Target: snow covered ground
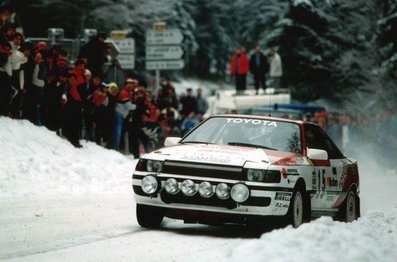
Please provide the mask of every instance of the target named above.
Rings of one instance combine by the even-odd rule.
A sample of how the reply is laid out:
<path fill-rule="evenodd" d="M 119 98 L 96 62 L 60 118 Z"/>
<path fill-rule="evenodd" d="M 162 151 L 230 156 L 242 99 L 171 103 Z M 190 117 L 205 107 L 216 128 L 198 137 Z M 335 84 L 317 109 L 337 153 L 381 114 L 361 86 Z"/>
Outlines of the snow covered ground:
<path fill-rule="evenodd" d="M 397 261 L 397 170 L 383 170 L 369 153 L 358 159 L 360 165 L 362 216 L 359 220 L 349 224 L 333 221 L 329 218 L 323 217 L 295 229 L 289 227 L 265 233 L 258 238 L 247 235 L 242 227 L 231 226 L 219 227 L 185 224 L 180 221 L 166 219 L 163 228 L 159 230 L 147 230 L 139 227 L 135 218 L 135 206 L 131 185 L 131 175 L 136 162 L 129 157 L 111 150 L 107 150 L 92 143 L 83 143 L 83 148 L 77 149 L 45 128 L 35 126 L 26 121 L 16 120 L 0 117 L 0 260 L 5 261 L 215 261 Z"/>

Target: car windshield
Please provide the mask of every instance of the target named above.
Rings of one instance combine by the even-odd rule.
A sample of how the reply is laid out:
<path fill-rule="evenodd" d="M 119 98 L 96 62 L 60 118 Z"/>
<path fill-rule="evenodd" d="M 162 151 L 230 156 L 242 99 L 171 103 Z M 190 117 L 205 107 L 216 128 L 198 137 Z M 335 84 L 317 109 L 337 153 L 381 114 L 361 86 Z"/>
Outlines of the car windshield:
<path fill-rule="evenodd" d="M 246 118 L 229 116 L 231 117 L 213 117 L 208 119 L 184 138 L 180 143 L 198 143 L 215 144 L 241 146 L 269 149 L 287 152 L 300 153 L 302 152 L 301 145 L 301 137 L 299 125 L 293 123 L 280 121 L 259 119 L 257 118 Z"/>

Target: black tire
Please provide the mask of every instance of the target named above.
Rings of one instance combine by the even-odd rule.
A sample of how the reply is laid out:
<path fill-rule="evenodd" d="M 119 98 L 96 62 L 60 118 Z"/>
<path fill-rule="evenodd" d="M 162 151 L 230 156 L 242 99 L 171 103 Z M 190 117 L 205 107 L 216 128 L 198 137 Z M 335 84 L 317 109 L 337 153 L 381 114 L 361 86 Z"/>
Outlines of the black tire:
<path fill-rule="evenodd" d="M 138 223 L 141 227 L 148 228 L 158 228 L 161 224 L 163 220 L 164 216 L 164 212 L 161 208 L 139 204 L 137 204 L 136 207 L 136 215 Z"/>
<path fill-rule="evenodd" d="M 293 194 L 291 200 L 289 210 L 287 214 L 287 223 L 291 225 L 295 228 L 299 227 L 299 226 L 307 220 L 306 215 L 307 217 L 307 210 L 308 206 L 307 199 L 304 193 L 300 190 L 295 190 Z"/>
<path fill-rule="evenodd" d="M 347 195 L 343 203 L 339 209 L 337 216 L 337 219 L 344 222 L 352 222 L 358 218 L 360 214 L 360 210 L 359 199 L 355 191 L 354 190 L 350 190 L 347 194 Z"/>

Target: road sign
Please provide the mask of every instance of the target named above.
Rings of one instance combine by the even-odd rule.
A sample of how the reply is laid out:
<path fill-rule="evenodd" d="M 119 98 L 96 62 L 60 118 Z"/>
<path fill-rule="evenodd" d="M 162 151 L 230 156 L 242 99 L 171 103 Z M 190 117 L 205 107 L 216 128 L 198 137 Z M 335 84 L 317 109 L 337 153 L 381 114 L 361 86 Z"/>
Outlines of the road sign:
<path fill-rule="evenodd" d="M 119 49 L 120 53 L 135 53 L 135 40 L 132 38 L 117 39 L 111 38 L 111 39 Z"/>
<path fill-rule="evenodd" d="M 176 69 L 182 69 L 184 66 L 184 61 L 182 60 L 166 60 L 162 61 L 146 61 L 146 69 L 149 70 L 157 70 Z"/>
<path fill-rule="evenodd" d="M 112 51 L 112 56 L 116 58 L 123 69 L 134 69 L 135 67 L 135 39 L 131 38 L 117 39 L 112 38 L 108 38 L 105 42 L 110 44 L 113 46 Z"/>
<path fill-rule="evenodd" d="M 179 29 L 171 29 L 160 31 L 152 30 L 152 29 L 146 31 L 146 45 L 176 45 L 180 44 L 183 40 L 183 36 Z"/>
<path fill-rule="evenodd" d="M 105 43 L 111 46 L 111 51 L 110 55 L 113 57 L 117 57 L 120 53 L 120 51 L 118 47 L 115 42 L 111 39 L 107 39 L 106 41 L 105 39 Z"/>
<path fill-rule="evenodd" d="M 117 60 L 122 68 L 125 69 L 134 69 L 135 67 L 135 55 L 133 54 L 122 53 L 117 56 Z"/>
<path fill-rule="evenodd" d="M 183 54 L 183 49 L 179 46 L 147 46 L 146 49 L 146 59 L 149 60 L 168 60 L 179 59 L 181 58 Z"/>

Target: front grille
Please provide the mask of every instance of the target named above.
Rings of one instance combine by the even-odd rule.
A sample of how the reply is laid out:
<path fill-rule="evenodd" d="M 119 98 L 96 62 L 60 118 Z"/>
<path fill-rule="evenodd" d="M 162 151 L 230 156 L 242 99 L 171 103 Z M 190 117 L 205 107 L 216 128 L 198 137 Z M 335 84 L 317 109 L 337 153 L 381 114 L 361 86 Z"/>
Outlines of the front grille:
<path fill-rule="evenodd" d="M 237 207 L 237 203 L 230 198 L 225 200 L 220 199 L 215 195 L 209 198 L 203 198 L 197 193 L 193 196 L 187 196 L 183 195 L 180 191 L 177 195 L 171 195 L 162 190 L 160 193 L 161 200 L 165 203 L 169 204 L 173 203 L 188 204 L 206 206 L 223 207 L 229 209 L 233 209 Z M 269 206 L 271 202 L 271 197 L 250 197 L 247 201 L 241 204 L 245 206 L 263 206 L 261 207 Z"/>
<path fill-rule="evenodd" d="M 211 206 L 220 207 L 224 207 L 230 209 L 236 208 L 237 204 L 233 201 L 231 199 L 223 200 L 216 197 L 215 195 L 209 198 L 204 198 L 202 197 L 198 194 L 189 197 L 182 194 L 181 192 L 175 195 L 172 195 L 168 194 L 163 190 L 160 192 L 161 200 L 167 204 L 174 203 L 190 204 L 197 205 Z"/>
<path fill-rule="evenodd" d="M 190 176 L 205 177 L 219 178 L 226 179 L 237 180 L 239 181 L 246 180 L 246 175 L 241 167 L 225 166 L 221 165 L 207 164 L 173 161 L 165 161 L 163 168 L 163 172 L 165 173 Z"/>

